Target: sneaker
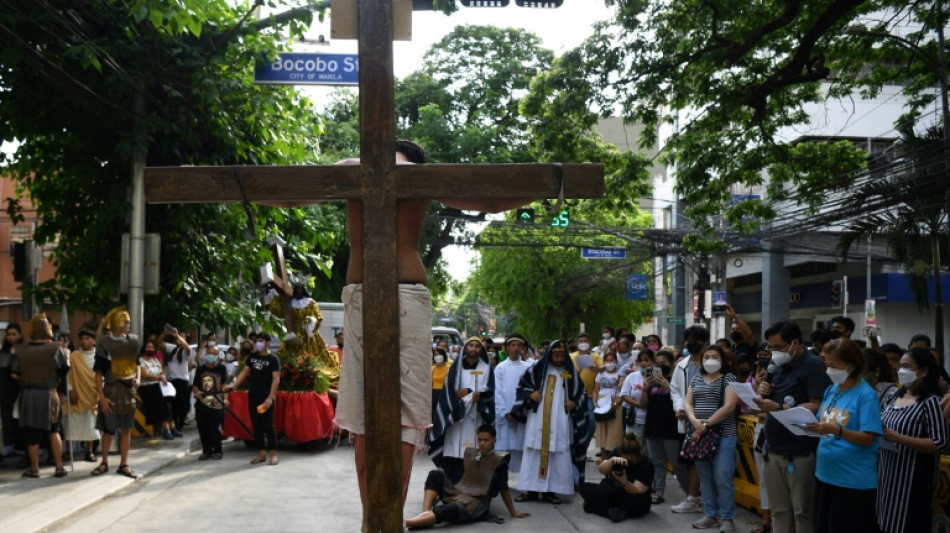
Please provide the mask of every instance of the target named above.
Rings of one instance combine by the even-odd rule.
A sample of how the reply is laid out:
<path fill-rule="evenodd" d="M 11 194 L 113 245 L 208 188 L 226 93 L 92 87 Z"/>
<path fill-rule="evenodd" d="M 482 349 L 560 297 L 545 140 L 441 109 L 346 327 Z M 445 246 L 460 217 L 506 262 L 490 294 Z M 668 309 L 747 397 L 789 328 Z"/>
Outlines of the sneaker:
<path fill-rule="evenodd" d="M 731 533 L 735 532 L 735 525 L 733 520 L 727 520 L 722 520 L 719 531 L 721 533 Z"/>
<path fill-rule="evenodd" d="M 210 459 L 211 459 L 212 455 L 210 454 L 202 453 L 198 458 L 199 461 L 206 461 Z"/>
<path fill-rule="evenodd" d="M 176 438 L 180 438 L 183 437 L 183 433 L 176 428 L 170 430 L 171 434 Z"/>
<path fill-rule="evenodd" d="M 719 521 L 716 518 L 705 516 L 704 517 L 692 523 L 692 527 L 696 529 L 707 529 L 714 528 L 720 525 Z"/>
<path fill-rule="evenodd" d="M 628 513 L 626 510 L 619 508 L 611 508 L 608 510 L 607 517 L 614 523 L 618 523 L 623 521 L 628 518 Z"/>
<path fill-rule="evenodd" d="M 671 506 L 671 511 L 675 513 L 695 513 L 702 512 L 702 505 L 700 501 L 688 497 L 676 505 Z"/>

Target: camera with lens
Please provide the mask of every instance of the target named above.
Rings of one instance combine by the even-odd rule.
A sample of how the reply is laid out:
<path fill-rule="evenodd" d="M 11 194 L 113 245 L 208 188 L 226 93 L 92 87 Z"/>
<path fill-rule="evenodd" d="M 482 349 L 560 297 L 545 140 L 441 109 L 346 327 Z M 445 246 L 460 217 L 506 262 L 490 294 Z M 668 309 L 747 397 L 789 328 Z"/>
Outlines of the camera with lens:
<path fill-rule="evenodd" d="M 618 476 L 620 476 L 624 475 L 625 471 L 625 466 L 622 464 L 616 463 L 612 465 L 612 472 Z"/>

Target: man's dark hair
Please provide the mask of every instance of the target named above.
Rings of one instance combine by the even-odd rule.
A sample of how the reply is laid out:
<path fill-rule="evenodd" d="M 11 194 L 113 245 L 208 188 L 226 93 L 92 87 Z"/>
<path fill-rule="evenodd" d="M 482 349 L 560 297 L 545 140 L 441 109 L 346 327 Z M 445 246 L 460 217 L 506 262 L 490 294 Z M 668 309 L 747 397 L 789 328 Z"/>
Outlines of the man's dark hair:
<path fill-rule="evenodd" d="M 802 333 L 800 327 L 793 322 L 785 320 L 780 320 L 774 324 L 765 331 L 764 336 L 767 339 L 771 336 L 779 334 L 783 341 L 790 344 L 795 340 L 802 341 Z"/>
<path fill-rule="evenodd" d="M 585 332 L 581 332 L 577 334 L 575 338 L 575 342 L 579 341 L 582 338 L 586 338 L 590 341 L 590 335 Z"/>
<path fill-rule="evenodd" d="M 269 343 L 271 340 L 271 336 L 269 333 L 265 332 L 262 331 L 257 334 L 257 339 L 265 341 Z"/>
<path fill-rule="evenodd" d="M 836 316 L 831 319 L 831 324 L 838 323 L 843 325 L 847 331 L 854 332 L 855 330 L 855 324 L 853 320 L 845 316 Z"/>
<path fill-rule="evenodd" d="M 881 345 L 879 351 L 881 354 L 896 353 L 902 355 L 905 353 L 905 350 L 896 344 L 894 343 L 886 343 Z"/>
<path fill-rule="evenodd" d="M 493 424 L 484 423 L 480 425 L 477 429 L 476 434 L 481 433 L 489 433 L 494 439 L 496 436 L 496 430 Z"/>
<path fill-rule="evenodd" d="M 416 164 L 424 164 L 429 162 L 428 156 L 424 148 L 415 142 L 407 140 L 397 140 L 395 144 L 395 151 L 404 155 L 406 159 Z"/>
<path fill-rule="evenodd" d="M 683 336 L 684 341 L 693 341 L 697 342 L 708 343 L 710 337 L 710 333 L 704 326 L 694 325 L 686 329 Z"/>
<path fill-rule="evenodd" d="M 811 335 L 810 340 L 817 351 L 820 351 L 824 344 L 841 337 L 841 333 L 835 329 L 820 329 L 814 331 Z"/>
<path fill-rule="evenodd" d="M 607 329 L 610 333 L 610 334 L 612 338 L 615 334 L 615 329 L 611 326 L 607 324 L 606 324 L 601 327 L 601 330 Z"/>
<path fill-rule="evenodd" d="M 86 329 L 83 329 L 78 332 L 77 338 L 88 337 L 95 339 L 96 337 L 95 333 L 90 330 Z"/>
<path fill-rule="evenodd" d="M 625 333 L 620 336 L 620 339 L 626 339 L 632 344 L 638 342 L 635 334 L 631 333 Z"/>
<path fill-rule="evenodd" d="M 925 342 L 928 348 L 932 347 L 931 339 L 927 335 L 921 334 L 914 334 L 910 340 L 909 345 L 913 344 L 916 342 L 921 341 Z"/>

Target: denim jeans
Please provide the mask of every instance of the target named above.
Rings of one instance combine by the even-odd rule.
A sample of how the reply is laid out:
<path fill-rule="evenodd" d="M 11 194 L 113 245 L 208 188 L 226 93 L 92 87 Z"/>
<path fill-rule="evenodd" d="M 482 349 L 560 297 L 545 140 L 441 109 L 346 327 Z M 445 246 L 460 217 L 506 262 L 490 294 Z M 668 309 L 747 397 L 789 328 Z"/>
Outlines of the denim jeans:
<path fill-rule="evenodd" d="M 700 477 L 701 489 L 705 516 L 714 518 L 719 517 L 724 520 L 734 520 L 736 516 L 734 479 L 737 456 L 737 436 L 727 437 L 721 437 L 720 445 L 712 461 L 699 461 L 695 463 Z"/>

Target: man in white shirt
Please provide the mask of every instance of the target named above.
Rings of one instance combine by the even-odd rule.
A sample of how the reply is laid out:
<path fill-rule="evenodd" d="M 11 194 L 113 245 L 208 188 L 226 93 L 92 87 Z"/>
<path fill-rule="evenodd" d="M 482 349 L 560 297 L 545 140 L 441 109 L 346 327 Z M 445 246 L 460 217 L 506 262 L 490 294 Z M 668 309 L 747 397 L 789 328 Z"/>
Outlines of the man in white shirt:
<path fill-rule="evenodd" d="M 522 335 L 515 333 L 507 337 L 505 343 L 507 354 L 507 359 L 497 365 L 494 371 L 495 375 L 495 405 L 497 438 L 495 449 L 510 454 L 509 471 L 518 472 L 520 468 L 524 443 L 524 423 L 513 417 L 511 410 L 515 402 L 518 384 L 525 371 L 532 366 L 531 362 L 524 360 L 527 341 Z"/>

